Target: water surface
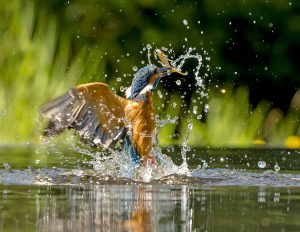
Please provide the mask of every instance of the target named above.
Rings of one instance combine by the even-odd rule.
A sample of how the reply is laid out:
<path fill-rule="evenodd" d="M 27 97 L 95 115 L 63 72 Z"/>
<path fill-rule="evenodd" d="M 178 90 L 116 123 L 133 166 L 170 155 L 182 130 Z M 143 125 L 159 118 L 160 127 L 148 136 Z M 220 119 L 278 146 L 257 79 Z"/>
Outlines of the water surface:
<path fill-rule="evenodd" d="M 135 185 L 96 185 L 74 186 L 0 186 L 0 229 L 4 231 L 20 230 L 25 231 L 150 231 L 256 231 L 260 230 L 279 231 L 298 231 L 300 227 L 299 215 L 300 211 L 300 189 L 291 187 L 287 188 L 257 187 L 225 186 L 218 187 L 181 185 L 159 185 L 155 184 Z"/>
<path fill-rule="evenodd" d="M 0 171 L 0 231 L 266 231 L 300 231 L 300 189 L 299 150 L 265 149 L 206 149 L 190 150 L 187 156 L 189 175 L 175 173 L 147 182 L 97 172 L 93 167 L 94 158 L 72 150 L 63 150 L 48 154 L 28 145 L 20 147 L 3 147 L 0 151 L 0 163 L 3 167 Z M 178 150 L 169 148 L 164 150 L 170 157 L 174 156 Z M 182 159 L 178 157 L 174 161 L 177 165 L 181 165 Z M 264 161 L 266 165 L 260 166 L 259 161 Z"/>

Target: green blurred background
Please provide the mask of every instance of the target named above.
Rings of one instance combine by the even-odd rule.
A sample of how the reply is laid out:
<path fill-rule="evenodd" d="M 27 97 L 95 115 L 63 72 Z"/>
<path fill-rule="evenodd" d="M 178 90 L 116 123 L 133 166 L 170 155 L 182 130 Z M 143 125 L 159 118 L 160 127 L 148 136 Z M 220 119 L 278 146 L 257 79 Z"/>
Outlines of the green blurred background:
<path fill-rule="evenodd" d="M 179 118 L 175 124 L 167 124 L 159 129 L 159 137 L 161 145 L 181 144 L 187 132 L 187 123 L 193 123 L 193 129 L 189 138 L 189 145 L 197 147 L 241 147 L 258 146 L 300 148 L 300 129 L 299 125 L 300 105 L 300 9 L 300 1 L 270 0 L 233 0 L 225 1 L 213 0 L 191 1 L 168 0 L 164 1 L 150 0 L 124 1 L 92 0 L 81 1 L 77 0 L 64 1 L 60 0 L 43 1 L 23 0 L 0 1 L 0 140 L 1 144 L 14 143 L 39 142 L 43 121 L 37 112 L 40 105 L 66 91 L 76 84 L 95 81 L 107 82 L 119 95 L 124 95 L 123 88 L 130 85 L 134 67 L 141 67 L 148 63 L 145 48 L 148 43 L 153 47 L 173 49 L 175 57 L 185 53 L 189 47 L 193 47 L 204 58 L 201 72 L 209 98 L 199 101 L 195 95 L 195 81 L 192 74 L 193 66 L 192 62 L 184 68 L 191 74 L 180 85 L 176 84 L 177 77 L 167 79 L 161 84 L 155 97 L 158 119 Z M 206 103 L 210 107 L 206 114 Z"/>

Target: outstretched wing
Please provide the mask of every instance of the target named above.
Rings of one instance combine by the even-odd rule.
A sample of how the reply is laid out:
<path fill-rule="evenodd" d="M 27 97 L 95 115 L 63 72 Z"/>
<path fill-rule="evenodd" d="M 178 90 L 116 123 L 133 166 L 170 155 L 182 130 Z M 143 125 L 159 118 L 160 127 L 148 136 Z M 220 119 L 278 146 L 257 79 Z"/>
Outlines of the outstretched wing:
<path fill-rule="evenodd" d="M 117 95 L 107 87 L 105 83 L 95 82 L 97 83 L 92 83 L 80 85 L 66 93 L 41 107 L 41 112 L 43 116 L 49 119 L 49 123 L 45 129 L 44 134 L 50 136 L 58 134 L 67 129 L 75 129 L 76 133 L 79 134 L 82 139 L 96 145 L 109 146 L 111 142 L 118 139 L 123 136 L 125 131 L 124 122 L 124 110 L 127 100 Z"/>

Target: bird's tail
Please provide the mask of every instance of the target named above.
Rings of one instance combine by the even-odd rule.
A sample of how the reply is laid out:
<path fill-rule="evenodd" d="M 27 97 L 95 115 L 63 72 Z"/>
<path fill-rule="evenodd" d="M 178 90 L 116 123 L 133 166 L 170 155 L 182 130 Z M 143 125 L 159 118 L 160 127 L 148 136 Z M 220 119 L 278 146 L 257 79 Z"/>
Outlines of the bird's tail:
<path fill-rule="evenodd" d="M 131 158 L 132 165 L 135 166 L 139 164 L 140 163 L 140 159 L 138 154 L 136 150 L 133 146 L 128 135 L 125 136 L 125 141 L 124 148 L 125 152 L 129 154 Z"/>

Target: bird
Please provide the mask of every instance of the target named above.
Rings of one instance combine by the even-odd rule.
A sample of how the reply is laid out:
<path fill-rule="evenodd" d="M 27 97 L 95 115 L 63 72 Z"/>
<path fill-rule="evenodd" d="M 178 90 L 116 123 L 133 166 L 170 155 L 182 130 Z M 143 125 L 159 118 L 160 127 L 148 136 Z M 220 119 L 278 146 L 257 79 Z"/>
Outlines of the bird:
<path fill-rule="evenodd" d="M 160 50 L 156 50 L 156 54 L 160 62 L 160 66 L 152 64 L 149 58 L 149 64 L 137 71 L 134 75 L 131 85 L 126 91 L 126 97 L 121 97 L 109 88 L 107 84 L 100 82 L 81 84 L 71 89 L 66 93 L 43 105 L 40 109 L 41 115 L 49 120 L 43 131 L 44 136 L 55 136 L 66 130 L 74 130 L 84 142 L 88 143 L 92 147 L 99 147 L 101 146 L 106 148 L 116 141 L 124 144 L 123 149 L 129 154 L 134 165 L 147 164 L 156 164 L 156 160 L 151 151 L 153 145 L 152 138 L 156 126 L 153 99 L 153 93 L 162 77 L 170 76 L 173 72 L 182 75 L 187 75 L 187 73 L 183 73 L 178 69 L 170 65 L 168 57 Z"/>

